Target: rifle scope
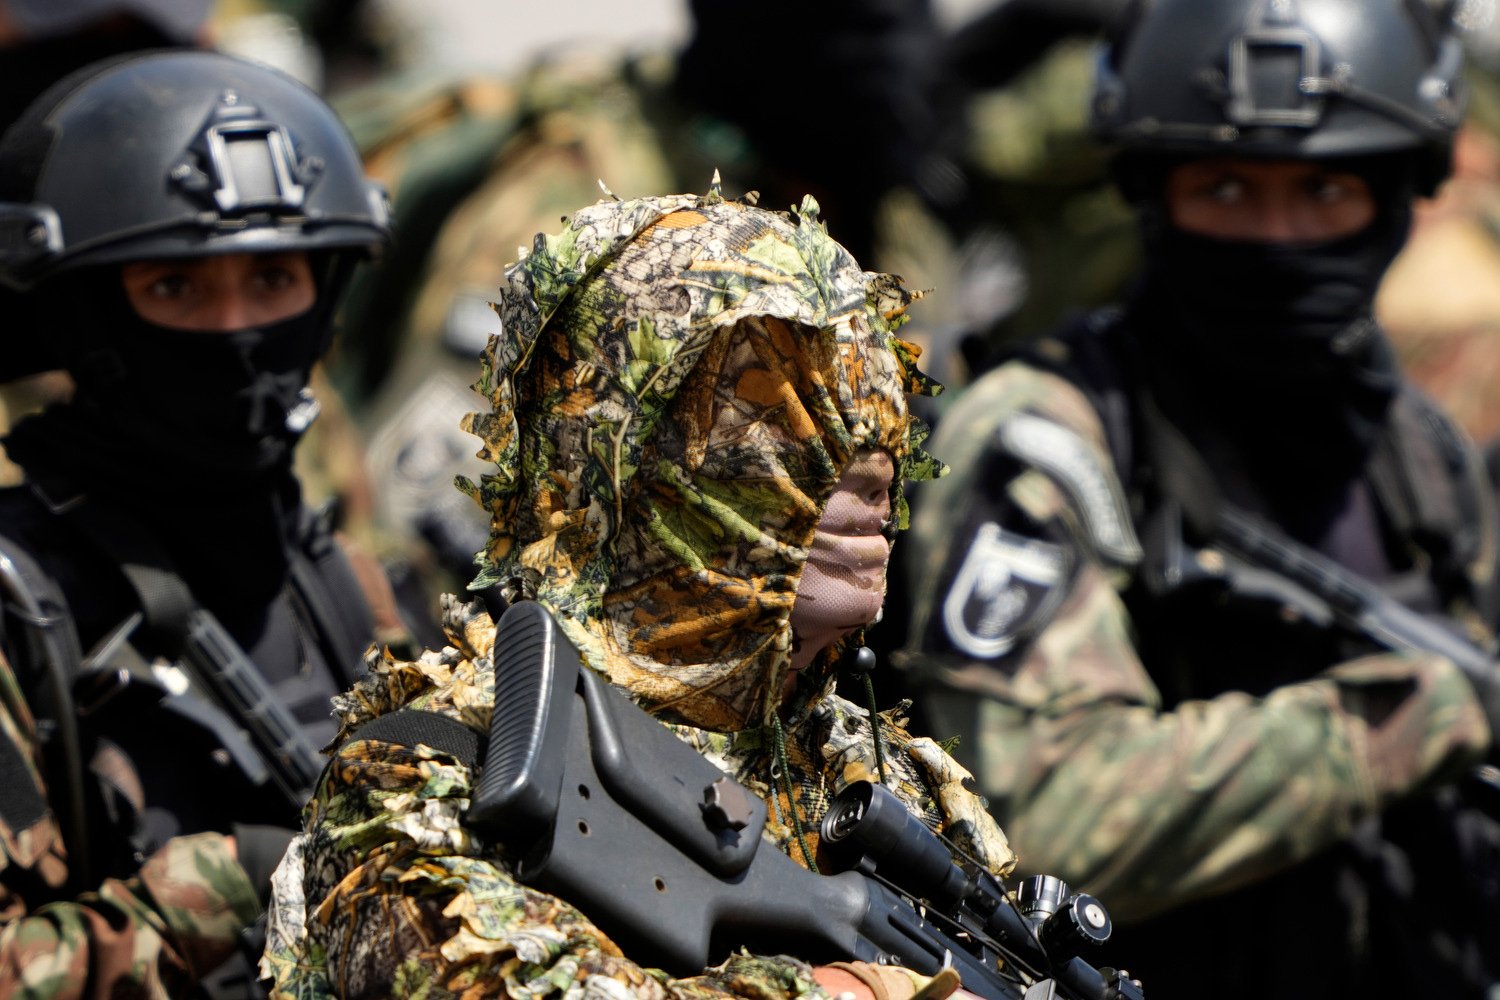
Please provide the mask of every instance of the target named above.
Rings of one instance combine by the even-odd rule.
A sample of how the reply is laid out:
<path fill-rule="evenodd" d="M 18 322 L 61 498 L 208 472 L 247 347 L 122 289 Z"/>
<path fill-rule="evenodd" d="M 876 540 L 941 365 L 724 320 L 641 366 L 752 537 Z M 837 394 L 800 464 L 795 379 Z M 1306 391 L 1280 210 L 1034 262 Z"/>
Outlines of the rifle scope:
<path fill-rule="evenodd" d="M 1063 881 L 1043 875 L 1025 881 L 1018 899 L 1010 896 L 995 877 L 986 872 L 966 873 L 953 859 L 945 842 L 914 817 L 886 787 L 871 782 L 855 782 L 837 795 L 821 825 L 821 840 L 838 864 L 878 876 L 915 900 L 919 898 L 960 925 L 985 934 L 1033 978 L 1054 977 L 1071 997 L 1108 998 L 1134 995 L 1133 986 L 1121 973 L 1102 974 L 1077 958 L 1080 951 L 1103 943 L 1112 933 L 1112 922 L 1102 904 L 1090 895 L 1071 892 Z"/>

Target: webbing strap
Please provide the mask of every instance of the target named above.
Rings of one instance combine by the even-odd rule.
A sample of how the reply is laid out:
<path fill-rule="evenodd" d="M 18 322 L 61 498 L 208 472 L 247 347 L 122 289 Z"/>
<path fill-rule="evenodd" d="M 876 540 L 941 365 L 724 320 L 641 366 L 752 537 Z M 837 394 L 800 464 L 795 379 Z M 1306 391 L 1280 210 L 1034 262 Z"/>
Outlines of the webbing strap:
<path fill-rule="evenodd" d="M 68 883 L 76 891 L 94 887 L 88 830 L 83 751 L 71 686 L 82 670 L 82 653 L 73 620 L 62 592 L 22 548 L 0 535 L 0 591 L 12 620 L 19 622 L 25 633 L 29 696 L 39 698 L 32 711 L 49 718 L 55 728 L 45 759 L 49 792 L 69 856 Z M 37 804 L 28 797 L 27 786 L 40 797 L 29 777 L 14 781 L 8 774 L 0 777 L 0 807 L 14 830 L 24 829 Z"/>
<path fill-rule="evenodd" d="M 98 503 L 85 495 L 60 507 L 53 506 L 54 511 L 80 529 L 93 544 L 113 559 L 136 596 L 149 629 L 179 646 L 189 632 L 189 620 L 198 603 L 162 548 L 141 525 L 117 507 Z M 51 488 L 39 494 L 50 504 Z"/>
<path fill-rule="evenodd" d="M 358 727 L 343 745 L 367 739 L 408 746 L 425 745 L 455 758 L 472 772 L 477 772 L 487 739 L 464 724 L 446 715 L 418 709 L 401 709 L 378 717 Z"/>

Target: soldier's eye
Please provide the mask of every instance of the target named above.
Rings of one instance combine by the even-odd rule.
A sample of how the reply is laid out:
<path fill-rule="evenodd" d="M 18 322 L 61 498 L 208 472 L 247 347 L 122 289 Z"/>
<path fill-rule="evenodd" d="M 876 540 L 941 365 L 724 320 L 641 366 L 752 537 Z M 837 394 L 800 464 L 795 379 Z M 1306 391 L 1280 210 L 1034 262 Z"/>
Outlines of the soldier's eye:
<path fill-rule="evenodd" d="M 1330 204 L 1348 200 L 1355 195 L 1355 185 L 1343 177 L 1327 175 L 1319 175 L 1308 179 L 1307 190 L 1312 199 L 1321 203 Z"/>
<path fill-rule="evenodd" d="M 1211 199 L 1222 204 L 1235 204 L 1243 201 L 1246 195 L 1246 186 L 1243 181 L 1235 177 L 1222 177 L 1211 183 L 1206 192 Z"/>
<path fill-rule="evenodd" d="M 256 284 L 265 291 L 276 292 L 282 291 L 292 286 L 297 277 L 287 268 L 275 265 L 258 268 L 255 277 Z"/>
<path fill-rule="evenodd" d="M 192 292 L 192 280 L 186 276 L 181 274 L 169 274 L 158 277 L 149 284 L 148 291 L 153 298 L 175 300 L 187 297 Z"/>

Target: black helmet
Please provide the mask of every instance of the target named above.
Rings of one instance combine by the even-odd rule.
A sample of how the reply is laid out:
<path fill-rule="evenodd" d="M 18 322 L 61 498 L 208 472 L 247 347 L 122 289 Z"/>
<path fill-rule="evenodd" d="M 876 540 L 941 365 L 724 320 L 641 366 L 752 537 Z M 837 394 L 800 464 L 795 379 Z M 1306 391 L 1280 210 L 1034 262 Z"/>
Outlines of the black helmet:
<path fill-rule="evenodd" d="M 1425 160 L 1420 181 L 1428 191 L 1445 176 L 1464 103 L 1461 43 L 1452 20 L 1452 3 L 1441 0 L 1143 0 L 1101 60 L 1092 106 L 1095 134 L 1129 153 L 1206 154 L 1287 158 L 1345 158 L 1408 151 Z"/>
<path fill-rule="evenodd" d="M 0 139 L 0 280 L 23 289 L 58 273 L 96 264 L 238 252 L 345 250 L 373 254 L 391 237 L 384 191 L 366 178 L 356 147 L 338 118 L 316 94 L 276 70 L 217 53 L 173 51 L 126 57 L 82 70 L 45 92 Z"/>

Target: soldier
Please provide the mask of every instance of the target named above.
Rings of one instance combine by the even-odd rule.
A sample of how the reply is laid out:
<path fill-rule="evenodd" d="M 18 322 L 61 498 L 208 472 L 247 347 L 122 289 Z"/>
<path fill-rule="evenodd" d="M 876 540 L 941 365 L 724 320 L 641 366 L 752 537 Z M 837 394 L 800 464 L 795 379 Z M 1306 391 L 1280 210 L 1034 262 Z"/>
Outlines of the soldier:
<path fill-rule="evenodd" d="M 99 60 L 148 49 L 201 44 L 207 32 L 212 0 L 77 0 L 60 4 L 47 0 L 5 0 L 0 3 L 0 133 L 10 126 L 43 91 L 70 73 Z M 13 377 L 12 369 L 36 370 L 27 352 L 32 346 L 11 343 L 0 357 L 0 432 L 26 414 L 42 409 L 47 403 L 65 398 L 71 386 L 61 372 L 37 372 L 24 378 Z M 22 478 L 19 469 L 0 456 L 0 485 L 13 485 Z M 13 317 L 21 306 L 11 290 L 0 287 L 0 308 Z"/>
<path fill-rule="evenodd" d="M 468 419 L 494 468 L 474 490 L 492 516 L 480 585 L 498 584 L 507 601 L 534 600 L 552 614 L 589 669 L 603 676 L 768 803 L 767 837 L 806 867 L 821 855 L 816 829 L 831 796 L 850 782 L 882 775 L 910 808 L 992 872 L 1013 864 L 1002 834 L 962 785 L 967 776 L 931 740 L 913 739 L 887 715 L 876 719 L 830 693 L 834 669 L 880 608 L 889 540 L 905 519 L 902 480 L 929 477 L 934 465 L 916 446 L 905 395 L 924 386 L 909 350 L 892 333 L 910 298 L 892 278 L 866 273 L 824 232 L 810 198 L 794 218 L 723 200 L 716 191 L 705 197 L 677 196 L 602 203 L 578 213 L 560 235 L 542 238 L 510 272 L 481 380 L 494 410 Z M 631 960 L 587 917 L 593 907 L 520 886 L 516 856 L 469 824 L 475 760 L 433 738 L 401 737 L 389 723 L 404 709 L 425 709 L 487 736 L 501 666 L 492 622 L 481 607 L 449 601 L 449 648 L 411 663 L 385 658 L 341 703 L 343 741 L 307 813 L 307 826 L 277 872 L 265 964 L 279 996 L 515 996 L 571 995 L 821 997 L 842 991 L 909 999 L 927 977 L 865 962 L 832 969 L 736 951 L 723 966 L 675 980 Z M 628 859 L 632 846 L 600 844 Z"/>
<path fill-rule="evenodd" d="M 784 209 L 812 190 L 858 260 L 904 275 L 916 287 L 931 286 L 955 250 L 929 202 L 960 187 L 944 151 L 942 114 L 955 111 L 958 103 L 939 101 L 944 63 L 933 55 L 942 41 L 928 0 L 836 0 L 811 7 L 796 0 L 750 3 L 694 0 L 692 36 L 681 52 L 604 58 L 570 48 L 509 81 L 478 75 L 444 81 L 397 79 L 339 102 L 364 151 L 371 174 L 389 184 L 396 200 L 397 245 L 380 268 L 369 271 L 352 289 L 346 321 L 361 336 L 334 360 L 333 374 L 369 433 L 376 508 L 395 559 L 419 570 L 408 576 L 394 564 L 392 575 L 434 595 L 469 583 L 486 525 L 450 486 L 455 473 L 479 474 L 456 420 L 475 405 L 469 388 L 475 361 L 490 330 L 494 278 L 532 236 L 599 195 L 601 182 L 623 197 L 700 188 L 721 170 L 725 192 L 760 191 L 761 204 Z M 795 22 L 800 25 L 797 72 L 764 74 L 765 47 L 741 45 L 743 27 Z M 825 121 L 774 112 L 812 92 L 838 117 L 879 122 L 868 143 L 830 141 Z M 944 322 L 939 312 L 962 298 L 954 294 L 922 311 L 926 326 Z"/>
<path fill-rule="evenodd" d="M 17 423 L 3 443 L 28 480 L 0 493 L 0 581 L 6 593 L 3 646 L 19 683 L 7 705 L 17 783 L 0 808 L 9 831 L 1 873 L 7 919 L 34 914 L 4 932 L 25 959 L 12 979 L 41 988 L 161 991 L 202 975 L 222 952 L 192 941 L 195 898 L 185 885 L 154 897 L 161 905 L 186 907 L 166 925 L 188 939 L 164 937 L 159 917 L 132 903 L 81 903 L 93 916 L 57 921 L 36 909 L 137 874 L 147 889 L 201 873 L 204 907 L 222 897 L 211 938 L 246 914 L 245 877 L 220 839 L 181 840 L 182 835 L 238 831 L 242 865 L 267 873 L 287 840 L 261 829 L 292 826 L 321 763 L 314 752 L 333 732 L 328 698 L 351 683 L 388 595 L 345 555 L 323 516 L 304 509 L 290 463 L 299 437 L 318 413 L 308 374 L 331 340 L 333 312 L 356 262 L 383 247 L 389 235 L 383 193 L 366 179 L 353 144 L 332 111 L 304 87 L 274 71 L 214 53 L 149 54 L 87 68 L 46 91 L 0 141 L 0 274 L 27 306 L 9 338 L 47 348 L 28 357 L 40 367 L 65 368 L 77 386 L 70 400 Z M 37 954 L 38 925 L 53 926 L 53 957 Z M 40 750 L 41 783 L 19 768 Z M 93 978 L 50 978 L 85 967 Z"/>
<path fill-rule="evenodd" d="M 1147 268 L 1123 309 L 1095 314 L 1037 343 L 975 384 L 948 412 L 933 447 L 956 471 L 921 495 L 908 581 L 916 604 L 906 658 L 933 733 L 961 736 L 958 748 L 1026 862 L 1103 896 L 1124 925 L 1115 943 L 1155 997 L 1490 996 L 1500 978 L 1497 829 L 1471 771 L 1493 748 L 1500 707 L 1492 664 L 1496 571 L 1495 507 L 1469 443 L 1403 377 L 1370 308 L 1376 285 L 1405 238 L 1413 200 L 1443 179 L 1462 106 L 1460 47 L 1443 6 L 1400 0 L 1163 0 L 1139 8 L 1102 61 L 1093 104 L 1096 128 L 1120 149 L 1115 176 L 1138 212 Z"/>

